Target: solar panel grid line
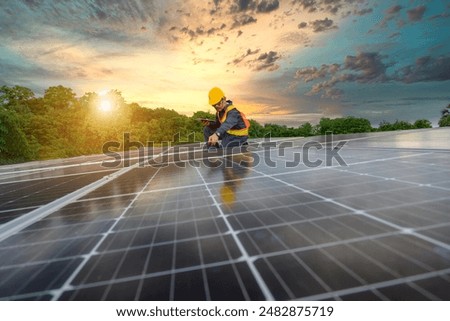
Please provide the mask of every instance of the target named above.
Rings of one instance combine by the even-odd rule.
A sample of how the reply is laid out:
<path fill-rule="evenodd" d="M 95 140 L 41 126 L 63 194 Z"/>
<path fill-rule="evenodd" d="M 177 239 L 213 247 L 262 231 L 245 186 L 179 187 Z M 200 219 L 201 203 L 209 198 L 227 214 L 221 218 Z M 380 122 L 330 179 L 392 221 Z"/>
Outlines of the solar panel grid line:
<path fill-rule="evenodd" d="M 13 185 L 11 189 L 9 185 L 3 188 L 7 190 L 2 190 L 2 193 L 0 194 L 1 200 L 2 198 L 3 200 L 5 195 L 14 193 L 21 190 L 30 189 L 35 186 L 39 186 L 38 185 L 43 182 L 38 182 L 35 184 L 26 184 L 28 185 L 22 184 L 15 184 L 16 186 Z M 7 203 L 5 202 L 3 203 L 1 203 L 0 206 L 1 206 Z"/>
<path fill-rule="evenodd" d="M 393 253 L 397 256 L 403 258 L 408 261 L 409 261 L 413 264 L 425 270 L 433 270 L 433 267 L 432 267 L 410 255 L 393 247 L 388 245 L 383 242 L 383 238 L 380 239 L 376 240 L 375 239 L 376 244 L 388 251 L 389 251 Z M 415 247 L 420 247 L 420 244 L 415 243 L 417 244 L 414 244 Z"/>
<path fill-rule="evenodd" d="M 353 294 L 357 294 L 366 291 L 372 291 L 387 287 L 392 286 L 403 284 L 411 282 L 415 282 L 435 277 L 444 276 L 450 273 L 450 269 L 444 269 L 446 270 L 432 272 L 390 280 L 371 284 L 339 290 L 326 293 L 323 293 L 302 298 L 300 300 L 311 301 L 320 301 L 332 299 L 335 297 L 341 297 L 347 295 Z M 389 300 L 389 298 L 385 297 L 385 300 Z M 442 300 L 439 297 L 438 300 Z"/>
<path fill-rule="evenodd" d="M 316 273 L 315 273 L 314 269 L 311 268 L 303 261 L 296 255 L 294 255 L 294 257 L 308 272 L 310 274 L 324 287 L 327 292 L 329 292 L 333 290 L 327 282 Z M 358 280 L 359 282 L 364 283 L 364 280 L 359 277 L 359 276 L 342 264 L 329 255 L 328 257 L 334 262 L 338 265 L 350 275 L 354 278 Z M 336 238 L 331 232 L 330 234 L 328 230 L 319 227 L 322 231 L 323 232 L 328 234 L 338 240 L 337 236 Z M 285 244 L 285 246 L 288 250 L 290 247 Z M 308 240 L 313 244 L 315 243 L 311 240 Z M 306 236 L 302 235 L 302 237 L 308 238 Z"/>
<path fill-rule="evenodd" d="M 121 277 L 114 280 L 107 280 L 95 281 L 88 283 L 72 285 L 69 291 L 76 292 L 81 290 L 99 287 L 108 286 L 113 286 L 119 283 L 124 283 L 132 281 L 136 281 L 143 282 L 148 279 L 161 277 L 166 276 L 171 276 L 175 274 L 198 271 L 200 266 L 190 266 L 186 267 L 180 267 L 174 270 L 168 270 L 155 272 L 136 275 Z M 242 257 L 237 259 L 231 259 L 227 262 L 206 263 L 202 268 L 206 269 L 217 268 L 223 267 L 230 264 L 236 264 L 246 262 Z M 136 286 L 136 294 L 135 299 L 138 300 L 142 291 L 142 286 Z M 44 291 L 32 293 L 35 294 L 48 294 L 48 291 Z M 107 298 L 108 294 L 105 290 L 103 296 Z M 23 297 L 23 295 L 17 295 L 12 298 Z M 30 296 L 29 292 L 26 296 Z"/>
<path fill-rule="evenodd" d="M 325 251 L 319 250 L 321 254 L 325 255 L 328 258 L 334 263 L 347 273 L 349 275 L 361 284 L 368 284 L 368 282 L 358 274 L 349 267 L 338 260 L 333 256 L 327 252 Z"/>
<path fill-rule="evenodd" d="M 293 255 L 294 260 L 298 262 L 309 275 L 311 275 L 316 282 L 322 286 L 325 291 L 330 292 L 332 291 L 332 288 L 324 281 L 322 277 L 317 274 L 313 269 L 297 256 Z M 275 273 L 279 273 L 275 268 Z M 282 278 L 281 274 L 279 278 Z M 295 297 L 291 298 L 294 299 Z"/>
<path fill-rule="evenodd" d="M 240 221 L 238 216 L 242 214 L 251 213 L 256 215 L 260 212 L 266 211 L 264 209 L 253 212 L 245 212 L 237 213 L 237 215 L 233 215 L 233 217 L 237 217 L 237 224 L 239 224 L 241 230 L 245 230 L 246 232 L 250 232 L 258 230 L 264 226 L 272 228 L 281 227 L 288 225 L 303 223 L 312 223 L 315 221 L 319 221 L 324 219 L 324 217 L 310 218 L 306 218 L 295 220 L 285 221 L 278 223 L 268 224 L 260 220 L 260 225 L 252 227 L 248 226 L 244 226 Z M 337 217 L 348 216 L 348 212 L 343 214 L 338 214 L 332 216 Z M 279 207 L 275 207 L 278 209 L 285 209 L 284 205 Z M 278 216 L 278 214 L 272 212 L 274 216 Z M 275 208 L 270 208 L 266 210 L 274 209 Z M 284 219 L 280 217 L 281 221 Z"/>
<path fill-rule="evenodd" d="M 368 210 L 369 212 L 389 210 L 400 209 L 403 207 L 412 206 L 426 205 L 430 204 L 430 201 L 424 200 L 426 201 L 419 200 L 418 201 L 409 203 L 406 205 L 387 205 L 387 206 L 383 204 L 379 207 L 375 209 L 370 209 Z M 447 198 L 443 197 L 441 198 L 437 198 L 432 201 L 436 202 L 442 201 L 446 201 L 449 199 Z M 431 208 L 430 211 L 432 211 Z M 358 212 L 359 214 L 359 209 Z"/>
<path fill-rule="evenodd" d="M 94 190 L 106 184 L 110 179 L 115 179 L 123 174 L 140 165 L 136 163 L 132 166 L 124 168 L 121 170 L 81 188 L 52 202 L 37 208 L 31 212 L 21 216 L 11 221 L 0 226 L 0 242 L 11 235 L 48 215 L 67 204 L 87 194 L 92 190 Z M 78 174 L 77 177 L 83 177 L 83 174 Z M 67 181 L 66 181 L 60 184 L 67 184 Z M 160 156 L 158 154 L 154 157 Z M 55 184 L 51 187 L 54 188 Z"/>
<path fill-rule="evenodd" d="M 171 269 L 172 275 L 171 279 L 170 284 L 169 300 L 173 301 L 175 296 L 175 277 L 173 277 L 174 273 L 172 272 L 177 268 L 176 263 L 177 256 L 176 258 L 177 248 L 177 243 L 173 241 L 172 263 L 172 265 Z M 174 224 L 174 234 L 176 237 L 177 232 L 178 224 Z"/>
<path fill-rule="evenodd" d="M 371 262 L 371 264 L 378 267 L 384 272 L 388 273 L 391 277 L 387 279 L 393 279 L 391 278 L 397 279 L 402 278 L 402 275 L 398 272 L 379 260 L 353 245 L 353 243 L 349 243 L 344 245 L 356 253 L 360 256 L 366 259 Z M 365 284 L 371 284 L 375 281 L 369 279 L 370 280 L 366 280 Z M 393 236 L 396 234 L 392 233 L 391 235 L 381 236 L 380 238 Z M 372 241 L 376 242 L 379 238 L 375 239 L 375 238 L 371 240 L 364 240 L 367 241 Z M 376 278 L 375 280 L 376 283 Z"/>
<path fill-rule="evenodd" d="M 133 196 L 137 194 L 132 192 L 131 192 L 129 193 L 119 193 L 115 195 L 109 195 L 105 196 L 93 197 L 78 199 L 72 202 L 73 204 L 87 202 L 94 201 L 107 200 L 111 200 L 120 197 Z"/>
<path fill-rule="evenodd" d="M 414 283 L 408 282 L 407 284 L 412 288 L 421 294 L 428 299 L 432 301 L 439 301 L 442 299 L 436 296 L 432 293 L 426 290 Z"/>
<path fill-rule="evenodd" d="M 103 185 L 125 173 L 132 169 L 131 167 L 129 168 L 125 168 L 107 177 L 98 180 L 71 193 L 65 195 L 55 200 L 13 220 L 0 226 L 0 242 L 12 235 L 34 223 L 44 218 L 59 209 Z"/>
<path fill-rule="evenodd" d="M 263 262 L 275 278 L 275 279 L 279 284 L 286 295 L 286 298 L 283 298 L 283 300 L 292 300 L 298 297 L 295 293 L 293 289 L 291 289 L 291 288 L 287 282 L 287 280 L 283 279 L 279 272 L 268 260 L 269 257 L 265 258 L 261 258 L 255 262 L 259 263 L 259 269 L 261 269 L 261 263 L 259 262 Z M 275 298 L 276 300 L 279 298 Z"/>
<path fill-rule="evenodd" d="M 132 208 L 132 203 L 140 197 L 152 179 L 158 174 L 159 170 L 159 168 L 157 171 L 152 177 L 149 181 L 142 189 L 139 194 L 138 192 L 133 200 L 134 201 L 129 204 L 129 206 L 128 210 Z M 146 257 L 144 265 L 144 269 L 142 271 L 141 277 L 143 277 L 143 273 L 147 270 L 151 255 L 152 251 L 152 248 L 150 248 L 149 252 Z M 112 284 L 110 283 L 106 285 L 107 287 L 105 291 L 104 292 L 102 299 L 105 300 L 108 294 L 111 289 Z M 136 236 L 139 230 L 135 229 L 135 232 L 130 243 L 131 244 Z M 153 238 L 150 244 L 154 244 L 156 233 L 154 233 Z M 140 290 L 139 289 L 136 293 L 136 297 L 134 298 L 138 298 L 140 294 Z M 114 279 L 118 277 L 117 276 L 118 270 L 116 270 L 115 274 L 112 278 Z M 123 261 L 119 263 L 119 267 L 122 263 L 126 256 L 123 256 L 122 260 Z M 112 231 L 116 230 L 114 225 Z M 130 247 L 127 249 L 130 250 L 134 248 Z M 107 252 L 102 250 L 102 253 L 107 253 Z M 124 211 L 124 215 L 126 212 L 128 211 Z M 125 230 L 121 230 L 122 233 Z M 143 246 L 144 249 L 147 246 Z M 119 218 L 117 221 L 121 220 Z M 142 283 L 141 280 L 140 283 Z"/>
<path fill-rule="evenodd" d="M 209 301 L 211 300 L 211 293 L 210 293 L 206 270 L 204 267 L 205 265 L 205 261 L 199 238 L 200 233 L 199 235 L 198 227 L 195 221 L 194 219 L 194 224 L 196 236 L 197 249 L 199 254 L 200 260 L 200 265 L 202 266 L 201 271 L 202 277 L 204 281 L 203 289 L 205 293 L 205 299 Z M 229 253 L 227 253 L 229 257 L 230 257 Z"/>
<path fill-rule="evenodd" d="M 421 227 L 413 228 L 414 230 L 418 232 L 425 231 L 431 229 L 441 228 L 444 227 L 450 227 L 450 222 L 442 222 L 444 223 L 439 223 L 432 225 L 425 226 Z"/>
<path fill-rule="evenodd" d="M 314 247 L 316 246 L 305 247 L 301 250 L 307 250 L 320 248 L 324 248 L 328 246 L 333 246 L 338 244 L 342 244 L 342 242 L 335 242 L 327 244 L 323 244 L 320 246 Z M 392 233 L 384 233 L 386 234 L 381 234 L 376 237 L 367 237 L 351 240 L 347 240 L 347 242 L 375 239 L 378 237 L 380 237 L 392 235 Z M 62 259 L 53 259 L 42 261 L 33 262 L 33 264 L 38 264 L 48 262 L 46 263 L 60 261 L 64 259 L 70 258 L 72 257 L 65 257 Z M 182 240 L 184 241 L 207 240 L 211 236 L 202 237 L 187 239 Z M 26 265 L 17 264 L 15 265 L 10 265 L 6 267 L 0 267 L 0 271 L 2 269 L 24 266 Z M 141 248 L 147 248 L 149 245 L 141 245 L 143 246 L 130 247 L 129 250 L 135 250 Z M 108 254 L 106 253 L 122 252 L 122 249 L 113 250 L 103 251 L 102 253 Z M 297 249 L 293 249 L 289 251 L 285 251 L 277 252 L 277 254 L 282 253 L 291 253 L 299 250 Z M 268 255 L 257 255 L 253 257 L 257 258 L 268 257 L 274 254 L 270 254 Z M 173 244 L 169 241 L 165 243 L 160 243 L 156 245 Z M 72 258 L 78 257 L 77 255 Z"/>
<path fill-rule="evenodd" d="M 363 175 L 386 180 L 390 180 L 399 182 L 409 184 L 420 187 L 430 187 L 446 191 L 450 191 L 450 189 L 445 187 L 435 186 L 431 184 L 424 184 L 406 180 L 405 179 L 401 179 L 389 177 L 385 177 L 383 176 L 366 173 L 365 173 L 361 175 Z M 360 173 L 355 171 L 349 170 L 342 170 L 340 171 L 345 172 L 357 174 L 362 174 Z"/>
<path fill-rule="evenodd" d="M 83 260 L 76 269 L 67 279 L 63 285 L 58 289 L 53 291 L 53 295 L 54 295 L 53 299 L 57 300 L 62 296 L 63 292 L 71 289 L 71 283 L 86 264 L 91 257 L 97 253 L 98 248 L 107 236 L 107 235 L 113 231 L 114 227 L 120 219 L 120 218 L 124 216 L 126 212 L 130 209 L 135 200 L 139 197 L 139 193 L 136 196 L 128 206 L 123 212 L 116 220 L 107 232 L 103 234 L 101 238 L 94 248 L 88 254 L 83 256 Z M 158 169 L 152 177 L 144 187 L 143 190 L 144 190 L 154 177 L 155 177 L 159 170 Z"/>
<path fill-rule="evenodd" d="M 17 183 L 26 182 L 41 181 L 39 180 L 50 179 L 63 178 L 75 176 L 79 176 L 81 174 L 77 173 L 71 173 L 73 174 L 69 174 L 57 175 L 49 177 L 33 178 L 28 179 L 24 180 L 11 181 L 5 182 L 0 182 L 0 185 Z M 112 172 L 112 170 L 110 169 L 103 169 L 105 170 L 89 171 L 89 174 L 104 173 Z"/>
<path fill-rule="evenodd" d="M 251 271 L 253 276 L 257 281 L 261 289 L 266 300 L 272 300 L 274 299 L 270 291 L 256 268 L 253 261 L 249 255 L 248 255 L 247 251 L 243 245 L 240 241 L 238 236 L 238 232 L 234 231 L 234 230 L 226 217 L 220 206 L 212 193 L 203 177 L 200 172 L 198 168 L 195 169 L 202 180 L 209 194 L 212 199 L 215 206 L 216 206 L 224 220 L 232 236 L 238 247 L 245 259 Z"/>
<path fill-rule="evenodd" d="M 378 209 L 368 210 L 368 214 L 374 215 L 374 213 L 379 216 L 387 216 L 378 214 L 381 212 L 387 211 L 388 214 L 390 209 L 391 210 L 400 210 L 404 207 L 407 207 L 423 205 L 429 205 L 430 201 L 420 201 L 420 200 L 416 202 L 412 202 L 407 205 L 400 205 L 402 206 L 394 205 L 387 205 L 389 206 L 381 205 Z M 446 201 L 449 199 L 447 198 L 439 198 L 434 200 L 432 200 L 436 202 L 441 201 Z M 419 214 L 410 213 L 409 216 L 414 217 L 423 218 L 423 216 L 419 216 Z M 414 228 L 410 226 L 406 226 L 405 225 L 404 230 L 406 233 L 409 229 Z M 395 224 L 402 226 L 401 224 L 406 222 L 399 220 L 398 219 L 398 223 L 392 222 Z M 389 218 L 392 220 L 395 220 L 395 217 L 390 216 Z M 362 212 L 358 211 L 357 214 L 363 214 Z M 433 221 L 428 221 L 431 222 L 435 222 Z"/>
<path fill-rule="evenodd" d="M 18 211 L 24 211 L 34 209 L 38 206 L 28 206 L 30 207 L 25 207 L 12 209 L 4 210 L 0 210 L 0 214 L 7 213 Z"/>
<path fill-rule="evenodd" d="M 364 257 L 371 262 L 372 262 L 373 266 L 377 266 L 388 273 L 389 273 L 390 277 L 387 279 L 392 280 L 393 277 L 394 278 L 393 280 L 403 279 L 403 276 L 395 271 L 397 270 L 392 269 L 388 266 L 363 251 L 353 246 L 352 243 L 348 243 L 350 244 L 346 244 L 351 250 L 363 257 Z M 364 280 L 363 284 L 368 285 L 366 286 L 371 286 L 374 284 L 373 281 L 368 280 Z M 359 293 L 360 288 L 361 287 L 357 287 L 358 291 Z M 375 284 L 379 283 L 381 282 L 375 282 Z M 325 252 L 329 252 L 326 250 L 325 248 Z M 379 277 L 375 278 L 379 280 Z M 336 261 L 338 261 L 337 258 Z"/>
<path fill-rule="evenodd" d="M 4 181 L 5 180 L 11 179 L 11 178 L 15 179 L 26 176 L 27 176 L 31 175 L 27 173 L 19 175 L 13 173 L 9 175 L 11 176 L 0 177 L 0 186 L 6 184 L 20 182 L 23 180 L 11 181 Z M 3 180 L 4 182 L 2 182 Z"/>
<path fill-rule="evenodd" d="M 217 226 L 216 220 L 207 218 L 203 218 L 205 219 L 200 219 L 188 220 L 175 223 L 164 223 L 160 224 L 156 223 L 152 225 L 146 226 L 145 225 L 139 228 L 132 228 L 120 229 L 120 231 L 114 231 L 118 234 L 121 233 L 134 232 L 138 232 L 141 230 L 152 229 L 156 227 L 158 228 L 171 227 L 175 227 L 177 224 L 185 222 L 187 223 L 190 222 L 196 223 L 213 221 Z M 170 244 L 174 244 L 181 241 L 178 240 L 162 241 L 157 242 L 154 240 L 149 244 L 157 244 L 161 245 Z M 198 235 L 197 237 L 183 238 L 180 240 L 185 241 L 189 241 L 198 239 L 200 240 L 204 238 L 207 238 L 211 235 Z M 131 249 L 139 248 L 141 246 L 134 246 L 129 248 Z M 134 239 L 131 239 L 130 245 Z M 144 248 L 148 245 L 143 245 Z M 176 229 L 174 233 L 176 234 Z"/>
<path fill-rule="evenodd" d="M 18 170 L 14 170 L 9 172 L 0 172 L 0 177 L 4 175 L 17 175 L 18 173 L 22 173 L 27 174 L 35 172 L 44 172 L 53 171 L 61 169 L 72 168 L 79 168 L 84 166 L 97 165 L 101 165 L 103 161 L 100 161 L 96 163 L 87 163 L 89 164 L 78 163 L 66 165 L 59 165 L 43 167 L 27 169 Z M 21 164 L 17 164 L 19 165 L 12 165 L 16 167 Z"/>
<path fill-rule="evenodd" d="M 427 240 L 430 241 L 436 241 L 434 240 Z"/>
<path fill-rule="evenodd" d="M 387 162 L 387 161 L 400 159 L 420 156 L 427 155 L 430 153 L 421 153 L 417 154 L 405 155 L 393 157 L 381 159 L 374 159 L 365 161 L 361 161 L 347 164 L 349 166 L 356 165 L 369 164 L 381 162 Z M 294 170 L 289 172 L 290 175 L 306 172 L 311 172 L 320 171 L 326 169 L 331 169 L 335 167 L 339 168 L 343 166 L 339 165 L 329 165 L 331 166 L 321 167 L 316 167 L 298 170 Z M 270 174 L 271 177 L 283 176 L 287 174 L 288 173 L 282 172 L 284 173 L 278 173 Z M 280 159 L 285 160 L 285 159 L 280 158 Z"/>
<path fill-rule="evenodd" d="M 385 220 L 381 219 L 369 214 L 365 211 L 359 210 L 346 205 L 329 198 L 325 198 L 319 194 L 304 189 L 292 184 L 285 182 L 282 180 L 266 174 L 261 172 L 258 172 L 265 176 L 273 179 L 277 181 L 302 191 L 306 193 L 309 193 L 326 201 L 331 202 L 341 207 L 346 208 L 352 212 L 362 215 L 389 226 L 394 228 L 408 233 L 410 232 L 417 237 L 425 239 L 429 242 L 431 242 L 439 246 L 444 247 L 447 249 L 450 249 L 450 246 L 432 238 L 423 236 L 413 231 L 408 230 L 403 227 Z M 252 168 L 252 170 L 256 170 Z"/>

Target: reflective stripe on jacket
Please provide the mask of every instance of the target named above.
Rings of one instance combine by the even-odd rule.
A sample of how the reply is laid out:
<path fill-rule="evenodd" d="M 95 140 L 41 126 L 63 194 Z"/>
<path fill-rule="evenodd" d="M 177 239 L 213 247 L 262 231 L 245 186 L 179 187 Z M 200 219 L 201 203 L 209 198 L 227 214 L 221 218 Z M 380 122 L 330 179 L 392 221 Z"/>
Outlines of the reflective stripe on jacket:
<path fill-rule="evenodd" d="M 249 132 L 250 123 L 247 119 L 244 113 L 237 111 L 240 113 L 242 120 L 243 120 L 246 127 L 239 129 L 232 128 L 226 131 L 229 134 L 237 136 L 248 136 Z M 228 112 L 234 109 L 238 110 L 232 105 L 228 105 L 228 106 L 225 112 L 221 118 L 220 118 L 218 112 L 217 114 L 217 118 L 221 125 L 226 120 Z"/>

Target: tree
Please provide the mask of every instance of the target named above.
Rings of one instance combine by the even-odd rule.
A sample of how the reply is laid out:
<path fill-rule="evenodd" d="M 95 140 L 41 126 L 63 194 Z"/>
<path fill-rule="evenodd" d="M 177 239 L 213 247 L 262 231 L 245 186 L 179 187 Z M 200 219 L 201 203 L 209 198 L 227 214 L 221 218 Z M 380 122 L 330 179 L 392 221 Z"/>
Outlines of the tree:
<path fill-rule="evenodd" d="M 56 109 L 66 109 L 72 106 L 76 102 L 75 96 L 76 96 L 72 89 L 64 87 L 60 85 L 58 86 L 50 87 L 45 91 L 43 99 L 46 106 Z"/>
<path fill-rule="evenodd" d="M 372 132 L 372 127 L 369 120 L 363 118 L 347 117 L 345 118 L 335 118 L 337 119 L 322 118 L 319 123 L 319 133 L 323 135 L 328 132 L 332 132 L 334 134 L 361 133 L 364 132 Z"/>
<path fill-rule="evenodd" d="M 450 103 L 446 108 L 441 111 L 441 118 L 438 123 L 439 127 L 446 127 L 450 126 L 450 113 L 449 108 L 450 110 Z"/>
<path fill-rule="evenodd" d="M 296 137 L 297 136 L 304 136 L 302 137 L 312 136 L 313 134 L 313 126 L 308 122 L 306 122 L 298 128 Z"/>
<path fill-rule="evenodd" d="M 448 115 L 441 117 L 441 118 L 438 123 L 439 127 L 449 127 L 450 125 L 450 115 Z"/>
<path fill-rule="evenodd" d="M 17 162 L 18 161 L 24 161 L 33 159 L 36 155 L 36 151 L 34 146 L 30 145 L 26 136 L 22 128 L 24 127 L 24 118 L 19 114 L 13 110 L 8 110 L 0 107 L 0 163 L 5 163 L 11 161 Z"/>
<path fill-rule="evenodd" d="M 249 133 L 249 137 L 256 138 L 260 137 L 264 137 L 264 127 L 256 121 L 252 119 L 249 119 L 250 125 Z"/>
<path fill-rule="evenodd" d="M 12 87 L 2 86 L 0 89 L 0 105 L 7 109 L 16 111 L 22 114 L 30 113 L 30 101 L 34 100 L 34 93 L 29 89 L 25 87 L 20 86 L 16 86 Z"/>
<path fill-rule="evenodd" d="M 381 122 L 380 123 L 378 129 L 378 131 L 389 131 L 394 130 L 392 124 L 384 120 Z"/>
<path fill-rule="evenodd" d="M 385 121 L 381 122 L 379 126 L 378 131 L 386 131 L 405 130 L 414 129 L 415 127 L 414 125 L 406 121 L 403 121 L 397 120 L 392 124 L 390 123 Z"/>
<path fill-rule="evenodd" d="M 427 128 L 432 128 L 432 125 L 430 121 L 425 119 L 419 119 L 421 120 L 416 120 L 413 126 L 418 129 Z"/>

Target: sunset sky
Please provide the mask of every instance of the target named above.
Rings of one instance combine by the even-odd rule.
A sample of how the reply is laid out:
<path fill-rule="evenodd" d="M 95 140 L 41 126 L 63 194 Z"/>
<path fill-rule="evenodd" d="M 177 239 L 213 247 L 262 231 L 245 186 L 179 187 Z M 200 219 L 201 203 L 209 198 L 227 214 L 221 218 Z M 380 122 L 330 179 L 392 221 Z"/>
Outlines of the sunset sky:
<path fill-rule="evenodd" d="M 442 109 L 450 103 L 450 3 L 446 0 L 217 0 L 210 1 L 90 0 L 58 1 L 42 0 L 0 0 L 0 85 L 22 85 L 41 95 L 47 87 L 61 85 L 72 88 L 79 97 L 85 93 L 113 89 L 120 90 L 127 103 L 136 102 L 148 108 L 164 107 L 188 115 L 198 110 L 213 110 L 208 106 L 207 93 L 212 86 L 220 86 L 238 108 L 260 123 L 271 122 L 296 126 L 307 121 L 315 123 L 322 117 L 354 116 L 368 118 L 375 127 L 382 121 L 429 119 L 436 125 Z"/>

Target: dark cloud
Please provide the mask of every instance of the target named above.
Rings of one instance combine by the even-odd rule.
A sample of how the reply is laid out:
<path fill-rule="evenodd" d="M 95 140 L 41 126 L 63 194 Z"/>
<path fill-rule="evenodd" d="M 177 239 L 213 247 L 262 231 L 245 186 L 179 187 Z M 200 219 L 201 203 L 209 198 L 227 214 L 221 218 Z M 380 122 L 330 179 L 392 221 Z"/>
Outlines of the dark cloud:
<path fill-rule="evenodd" d="M 395 5 L 395 6 L 390 7 L 386 10 L 385 11 L 385 15 L 383 19 L 380 23 L 377 24 L 377 27 L 383 28 L 387 27 L 388 22 L 397 18 L 400 12 L 403 8 L 403 7 L 399 5 Z M 373 31 L 372 29 L 369 33 Z"/>
<path fill-rule="evenodd" d="M 242 26 L 257 22 L 257 19 L 249 15 L 245 14 L 239 16 L 236 16 L 234 19 L 231 29 L 237 28 Z"/>
<path fill-rule="evenodd" d="M 419 6 L 417 7 L 407 11 L 409 21 L 419 21 L 422 19 L 423 15 L 426 10 L 426 7 L 424 6 Z"/>
<path fill-rule="evenodd" d="M 441 19 L 442 18 L 446 19 L 446 18 L 450 17 L 450 13 L 441 13 L 443 14 L 434 15 L 429 18 L 429 20 Z"/>
<path fill-rule="evenodd" d="M 333 20 L 329 19 L 330 18 L 326 18 L 322 20 L 316 20 L 311 22 L 310 24 L 313 29 L 314 32 L 322 32 L 327 30 L 336 29 L 337 29 L 337 26 L 333 25 Z"/>
<path fill-rule="evenodd" d="M 260 55 L 257 59 L 253 61 L 254 65 L 254 70 L 258 71 L 265 70 L 270 71 L 274 71 L 276 70 L 280 67 L 274 63 L 282 57 L 276 52 L 274 51 L 269 51 L 268 53 L 264 53 Z"/>
<path fill-rule="evenodd" d="M 220 27 L 214 28 L 216 27 L 211 27 L 207 29 L 206 30 L 204 26 L 200 26 L 195 29 L 195 30 L 188 27 L 184 27 L 180 29 L 180 33 L 186 35 L 190 36 L 190 40 L 193 40 L 201 36 L 210 36 L 215 35 L 226 27 L 226 24 L 222 24 Z M 173 27 L 169 30 L 175 30 L 178 28 L 174 27 Z"/>
<path fill-rule="evenodd" d="M 313 85 L 311 89 L 306 95 L 309 96 L 317 95 L 321 93 L 322 91 L 322 98 L 326 98 L 337 99 L 341 98 L 343 94 L 343 90 L 333 87 L 340 81 L 336 78 L 332 78 L 331 80 L 326 81 Z"/>
<path fill-rule="evenodd" d="M 43 93 L 41 82 L 30 82 L 30 75 L 40 80 L 44 79 L 46 80 L 50 79 L 60 81 L 65 81 L 72 72 L 66 69 L 62 70 L 57 70 L 61 68 L 54 67 L 46 68 L 25 60 L 19 64 L 13 63 L 9 63 L 0 59 L 1 78 L 4 80 L 4 84 L 10 86 L 17 84 L 28 87 L 38 93 Z"/>
<path fill-rule="evenodd" d="M 403 7 L 400 5 L 397 5 L 393 6 L 389 8 L 385 11 L 386 15 L 394 15 L 400 12 L 400 11 Z"/>
<path fill-rule="evenodd" d="M 278 9 L 279 7 L 279 1 L 277 0 L 262 0 L 257 6 L 257 12 L 266 13 L 271 12 Z"/>
<path fill-rule="evenodd" d="M 317 95 L 322 93 L 322 97 L 336 99 L 342 96 L 343 91 L 335 87 L 338 83 L 355 82 L 360 83 L 379 82 L 383 82 L 387 81 L 386 70 L 389 65 L 382 62 L 382 60 L 387 57 L 373 52 L 362 52 L 354 56 L 347 56 L 342 64 L 323 65 L 319 68 L 313 67 L 308 67 L 297 70 L 293 78 L 306 82 L 310 82 L 319 79 L 326 79 L 323 81 L 313 85 L 307 95 Z"/>
<path fill-rule="evenodd" d="M 302 10 L 309 13 L 322 12 L 334 14 L 338 14 L 342 9 L 346 8 L 351 10 L 353 8 L 354 13 L 361 15 L 371 12 L 371 9 L 364 9 L 357 12 L 358 4 L 361 4 L 365 2 L 365 0 L 293 0 L 291 4 L 296 5 Z"/>
<path fill-rule="evenodd" d="M 144 24 L 147 28 L 158 29 L 163 24 L 167 22 L 167 18 L 159 12 L 153 1 L 123 1 L 115 0 L 107 1 L 103 0 L 79 1 L 21 0 L 15 1 L 0 1 L 0 29 L 3 34 L 10 35 L 15 39 L 29 40 L 39 29 L 39 38 L 44 42 L 62 35 L 66 39 L 76 39 L 83 42 L 91 41 L 95 42 L 104 41 L 119 44 L 127 43 L 130 47 L 139 46 L 146 43 L 142 33 L 138 32 Z M 9 10 L 13 13 L 12 17 L 8 14 Z"/>
<path fill-rule="evenodd" d="M 41 6 L 42 2 L 41 0 L 23 0 L 23 3 L 29 7 L 29 8 L 33 9 L 37 9 Z"/>
<path fill-rule="evenodd" d="M 261 71 L 265 70 L 270 71 L 275 71 L 280 67 L 276 63 L 281 57 L 277 52 L 273 51 L 266 52 L 261 54 L 257 57 L 249 60 L 249 57 L 253 57 L 261 52 L 259 48 L 254 50 L 248 49 L 245 53 L 238 57 L 233 60 L 229 65 L 232 64 L 236 66 L 243 65 L 255 71 Z"/>
<path fill-rule="evenodd" d="M 377 52 L 361 52 L 355 56 L 347 55 L 342 64 L 323 65 L 319 68 L 313 67 L 306 67 L 297 70 L 294 75 L 294 82 L 290 85 L 296 87 L 298 81 L 301 80 L 306 83 L 318 80 L 323 80 L 313 85 L 307 95 L 315 95 L 322 94 L 322 97 L 333 98 L 337 98 L 344 93 L 335 86 L 341 83 L 375 83 L 398 82 L 409 84 L 421 82 L 438 81 L 446 81 L 450 80 L 450 55 L 437 57 L 426 56 L 418 58 L 414 64 L 403 67 L 394 72 L 390 75 L 387 74 L 387 69 L 393 66 L 393 63 L 385 63 L 384 60 L 388 57 Z"/>
<path fill-rule="evenodd" d="M 293 3 L 294 4 L 299 4 L 303 9 L 304 10 L 311 13 L 317 11 L 318 9 L 318 2 L 320 1 L 312 0 L 294 0 Z"/>
<path fill-rule="evenodd" d="M 428 56 L 421 57 L 416 60 L 415 64 L 406 66 L 402 68 L 396 72 L 394 78 L 399 81 L 406 83 L 412 83 L 430 81 L 445 81 L 450 80 L 450 55 L 442 56 L 435 58 Z"/>
<path fill-rule="evenodd" d="M 307 23 L 306 22 L 302 22 L 298 24 L 298 28 L 301 29 L 306 28 L 307 27 Z"/>
<path fill-rule="evenodd" d="M 254 10 L 256 7 L 256 1 L 252 0 L 234 0 L 234 2 L 230 7 L 230 12 L 232 13 L 236 13 L 243 12 L 249 10 Z"/>
<path fill-rule="evenodd" d="M 237 65 L 241 63 L 245 58 L 249 56 L 254 55 L 260 52 L 260 50 L 258 49 L 252 51 L 251 49 L 248 49 L 246 52 L 239 57 L 234 59 L 232 63 L 232 64 Z"/>
<path fill-rule="evenodd" d="M 279 7 L 279 0 L 264 0 L 260 1 L 252 0 L 234 0 L 229 9 L 230 13 L 240 13 L 249 11 L 253 12 L 262 13 L 268 13 L 278 9 Z"/>
<path fill-rule="evenodd" d="M 309 82 L 318 79 L 324 78 L 328 76 L 336 74 L 339 70 L 341 65 L 337 64 L 333 64 L 329 65 L 323 64 L 320 68 L 312 67 L 308 67 L 297 70 L 294 77 L 296 79 L 302 79 L 306 82 Z"/>
<path fill-rule="evenodd" d="M 366 82 L 383 81 L 387 79 L 386 74 L 386 69 L 389 66 L 382 62 L 382 59 L 387 57 L 374 52 L 364 53 L 359 53 L 357 56 L 347 56 L 345 59 L 343 68 L 348 70 L 355 71 L 359 73 L 354 79 L 355 81 L 362 82 Z"/>
<path fill-rule="evenodd" d="M 368 9 L 356 10 L 352 13 L 359 16 L 361 16 L 372 13 L 373 11 L 373 9 L 371 8 L 366 8 Z"/>

